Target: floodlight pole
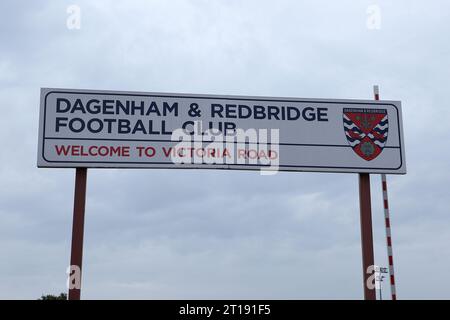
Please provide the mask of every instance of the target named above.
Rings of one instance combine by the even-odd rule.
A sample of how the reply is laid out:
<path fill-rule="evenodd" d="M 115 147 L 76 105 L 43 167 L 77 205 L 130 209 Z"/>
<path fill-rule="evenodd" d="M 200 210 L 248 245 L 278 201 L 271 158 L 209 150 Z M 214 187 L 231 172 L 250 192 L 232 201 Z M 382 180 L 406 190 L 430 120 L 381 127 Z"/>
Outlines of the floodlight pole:
<path fill-rule="evenodd" d="M 87 172 L 87 168 L 76 168 L 75 181 L 74 204 L 73 216 L 72 235 L 70 269 L 70 273 L 74 272 L 74 274 L 69 274 L 69 289 L 68 300 L 80 300 L 81 290 L 81 274 L 82 266 L 83 244 L 85 210 L 86 194 Z M 70 276 L 80 277 L 74 281 L 77 284 L 74 286 L 71 280 Z"/>
<path fill-rule="evenodd" d="M 384 278 L 384 276 L 380 275 L 379 286 L 380 284 L 379 292 L 380 290 L 380 301 L 384 300 L 382 298 L 382 282 Z"/>

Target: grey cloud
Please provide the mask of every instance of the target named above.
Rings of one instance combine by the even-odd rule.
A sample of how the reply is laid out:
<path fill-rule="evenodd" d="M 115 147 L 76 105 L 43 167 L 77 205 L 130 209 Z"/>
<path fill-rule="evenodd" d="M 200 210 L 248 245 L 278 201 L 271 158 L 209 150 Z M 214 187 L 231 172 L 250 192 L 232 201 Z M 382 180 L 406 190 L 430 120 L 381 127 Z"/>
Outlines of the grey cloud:
<path fill-rule="evenodd" d="M 39 87 L 60 87 L 149 91 L 348 98 L 372 98 L 372 84 L 380 84 L 382 97 L 403 102 L 408 175 L 389 177 L 394 247 L 399 298 L 449 298 L 445 275 L 450 264 L 447 246 L 450 222 L 448 214 L 448 148 L 450 111 L 446 105 L 450 46 L 444 38 L 450 28 L 448 2 L 377 1 L 382 11 L 381 31 L 371 31 L 366 28 L 366 9 L 373 1 L 277 1 L 179 1 L 75 1 L 83 9 L 81 30 L 68 30 L 65 25 L 67 2 L 40 2 L 3 1 L 0 5 L 0 137 L 0 253 L 8 258 L 0 260 L 0 298 L 35 298 L 45 293 L 65 291 L 65 272 L 69 259 L 74 173 L 73 169 L 36 169 Z M 286 173 L 265 177 L 253 172 L 239 172 L 167 170 L 89 170 L 83 296 L 89 298 L 362 298 L 357 175 Z M 386 265 L 384 229 L 379 176 L 372 177 L 374 234 L 377 264 Z M 427 277 L 417 277 L 417 270 L 427 270 Z"/>

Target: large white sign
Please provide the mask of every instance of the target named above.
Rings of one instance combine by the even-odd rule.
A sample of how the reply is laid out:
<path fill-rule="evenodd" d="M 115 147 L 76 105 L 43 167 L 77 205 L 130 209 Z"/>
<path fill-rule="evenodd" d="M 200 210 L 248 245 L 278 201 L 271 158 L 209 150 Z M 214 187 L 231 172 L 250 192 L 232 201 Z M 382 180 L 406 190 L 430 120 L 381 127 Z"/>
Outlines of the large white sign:
<path fill-rule="evenodd" d="M 352 172 L 406 174 L 401 105 L 398 101 L 347 100 L 255 97 L 157 93 L 148 93 L 42 88 L 41 92 L 38 161 L 38 167 L 100 167 L 123 168 L 203 168 L 284 171 Z"/>

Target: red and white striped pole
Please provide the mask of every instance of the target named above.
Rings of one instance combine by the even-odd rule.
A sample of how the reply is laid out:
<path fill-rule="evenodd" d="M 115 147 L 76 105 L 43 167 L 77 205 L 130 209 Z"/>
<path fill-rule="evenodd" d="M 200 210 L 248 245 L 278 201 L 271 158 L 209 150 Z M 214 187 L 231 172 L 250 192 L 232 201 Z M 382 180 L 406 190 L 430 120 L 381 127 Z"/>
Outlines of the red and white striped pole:
<path fill-rule="evenodd" d="M 386 174 L 381 174 L 382 186 L 383 203 L 385 220 L 385 224 L 387 244 L 387 250 L 389 266 L 390 282 L 392 300 L 396 300 L 396 292 L 394 272 L 393 252 L 392 245 L 390 216 L 389 209 L 387 187 Z M 379 88 L 376 84 L 374 87 L 374 94 L 375 100 L 379 100 Z"/>

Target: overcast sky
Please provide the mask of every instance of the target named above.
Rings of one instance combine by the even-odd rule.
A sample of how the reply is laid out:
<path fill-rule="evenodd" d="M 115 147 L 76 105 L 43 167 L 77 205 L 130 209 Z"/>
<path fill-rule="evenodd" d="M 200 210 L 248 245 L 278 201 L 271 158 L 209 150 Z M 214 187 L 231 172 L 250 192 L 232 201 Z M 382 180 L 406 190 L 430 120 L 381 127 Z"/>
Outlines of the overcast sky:
<path fill-rule="evenodd" d="M 408 175 L 388 177 L 398 299 L 450 298 L 450 191 L 448 186 L 450 181 L 450 108 L 448 101 L 450 78 L 450 4 L 447 0 L 347 1 L 178 0 L 150 1 L 0 1 L 0 298 L 36 299 L 42 294 L 66 292 L 66 269 L 69 264 L 75 169 L 40 169 L 36 168 L 40 87 L 303 97 L 308 98 L 349 98 L 372 99 L 372 85 L 380 84 L 381 99 L 402 100 Z M 357 174 L 283 173 L 264 177 L 255 172 L 196 170 L 127 170 L 89 169 L 82 298 L 210 299 L 227 298 L 283 299 L 362 299 L 362 281 Z M 387 267 L 380 175 L 372 175 L 372 195 L 376 264 Z M 80 29 L 67 28 L 67 7 L 73 3 L 81 9 Z M 379 26 L 370 14 L 375 9 L 381 12 Z M 386 281 L 384 295 L 390 295 Z"/>

